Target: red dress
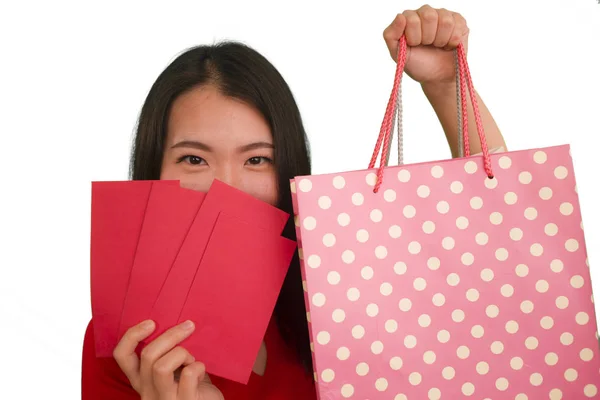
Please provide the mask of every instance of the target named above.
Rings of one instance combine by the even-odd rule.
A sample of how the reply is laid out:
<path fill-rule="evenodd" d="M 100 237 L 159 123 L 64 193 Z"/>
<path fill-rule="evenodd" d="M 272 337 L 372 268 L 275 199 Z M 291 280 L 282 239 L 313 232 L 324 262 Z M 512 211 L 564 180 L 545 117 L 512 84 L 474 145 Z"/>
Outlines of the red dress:
<path fill-rule="evenodd" d="M 225 400 L 311 400 L 316 399 L 315 387 L 311 376 L 307 375 L 291 350 L 283 341 L 276 326 L 270 323 L 265 339 L 268 360 L 266 370 L 263 377 L 253 373 L 247 386 L 211 375 L 211 380 L 223 393 Z M 130 385 L 129 381 L 113 358 L 97 358 L 95 354 L 92 320 L 86 330 L 83 347 L 82 362 L 82 400 L 138 400 L 141 398 Z"/>

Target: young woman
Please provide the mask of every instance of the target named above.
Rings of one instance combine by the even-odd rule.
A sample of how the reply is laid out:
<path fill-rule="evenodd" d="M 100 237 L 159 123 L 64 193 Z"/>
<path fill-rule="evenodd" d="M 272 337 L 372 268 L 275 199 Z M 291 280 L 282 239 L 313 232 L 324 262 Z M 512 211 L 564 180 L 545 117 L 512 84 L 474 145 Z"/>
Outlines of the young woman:
<path fill-rule="evenodd" d="M 309 152 L 299 111 L 289 88 L 277 70 L 262 56 L 248 47 L 235 43 L 196 47 L 180 55 L 158 78 L 151 89 L 141 111 L 131 162 L 131 173 L 134 180 L 157 179 L 180 180 L 183 187 L 207 191 L 214 179 L 218 179 L 292 214 L 289 178 L 310 174 Z M 114 351 L 114 359 L 97 359 L 94 354 L 93 321 L 89 324 L 84 341 L 82 375 L 82 399 L 204 400 L 233 399 L 297 399 L 308 400 L 316 398 L 298 257 L 292 263 L 248 385 L 241 385 L 206 374 L 201 360 L 197 360 L 178 344 L 194 332 L 194 324 L 190 321 L 174 327 L 147 345 L 138 359 L 135 350 L 139 342 L 150 335 L 154 328 L 153 321 L 147 321 L 129 329 Z M 395 60 L 399 38 L 405 34 L 409 48 L 405 71 L 413 79 L 420 82 L 443 127 L 453 155 L 457 154 L 456 94 L 453 50 L 461 42 L 467 46 L 468 28 L 462 16 L 451 11 L 425 6 L 399 14 L 383 34 L 391 55 Z M 489 146 L 493 148 L 505 147 L 503 139 L 486 106 L 478 98 Z M 480 151 L 474 121 L 470 121 L 473 153 Z M 284 234 L 294 239 L 293 220 Z"/>

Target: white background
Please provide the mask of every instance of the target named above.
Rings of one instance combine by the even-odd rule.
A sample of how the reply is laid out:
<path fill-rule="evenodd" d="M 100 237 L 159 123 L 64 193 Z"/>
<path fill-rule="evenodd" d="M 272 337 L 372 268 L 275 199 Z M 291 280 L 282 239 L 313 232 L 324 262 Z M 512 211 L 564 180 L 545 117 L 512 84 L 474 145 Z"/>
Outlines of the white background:
<path fill-rule="evenodd" d="M 0 11 L 0 169 L 2 179 L 0 205 L 0 398 L 23 399 L 48 398 L 75 399 L 80 397 L 80 355 L 84 330 L 90 318 L 89 277 L 90 180 L 126 180 L 131 137 L 137 114 L 154 79 L 178 53 L 190 46 L 227 38 L 245 41 L 268 57 L 283 74 L 297 98 L 311 141 L 315 174 L 366 168 L 392 85 L 394 66 L 383 43 L 382 30 L 392 21 L 396 13 L 423 5 L 417 1 L 381 1 L 371 2 L 328 1 L 324 2 L 205 1 L 185 2 L 130 1 L 78 2 L 3 2 Z M 596 0 L 532 0 L 530 1 L 433 1 L 429 4 L 463 13 L 471 29 L 469 61 L 475 85 L 503 131 L 510 151 L 568 143 L 572 145 L 594 287 L 600 293 L 600 205 L 598 144 L 600 105 L 600 6 Z M 450 155 L 439 123 L 417 84 L 407 79 L 404 89 L 406 146 L 406 162 L 446 159 Z"/>

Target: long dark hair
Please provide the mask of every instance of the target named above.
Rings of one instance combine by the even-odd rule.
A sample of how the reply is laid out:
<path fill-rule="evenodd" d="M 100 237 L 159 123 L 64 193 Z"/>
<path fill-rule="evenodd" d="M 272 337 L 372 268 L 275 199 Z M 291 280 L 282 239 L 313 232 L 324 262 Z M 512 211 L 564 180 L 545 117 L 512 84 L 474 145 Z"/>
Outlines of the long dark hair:
<path fill-rule="evenodd" d="M 140 113 L 131 155 L 130 178 L 134 180 L 159 180 L 171 106 L 178 96 L 200 86 L 211 85 L 217 88 L 223 95 L 243 101 L 260 112 L 270 126 L 274 143 L 274 162 L 277 170 L 279 199 L 278 207 L 292 215 L 292 204 L 289 180 L 296 176 L 310 174 L 311 170 L 308 142 L 297 104 L 289 87 L 277 69 L 263 56 L 251 48 L 241 43 L 227 41 L 213 45 L 199 46 L 188 49 L 171 62 L 151 87 Z M 295 349 L 299 360 L 305 367 L 308 373 L 312 373 L 312 362 L 298 253 L 291 264 L 276 305 L 274 313 L 280 331 L 287 344 Z M 287 237 L 296 240 L 293 218 L 290 218 L 283 234 Z"/>

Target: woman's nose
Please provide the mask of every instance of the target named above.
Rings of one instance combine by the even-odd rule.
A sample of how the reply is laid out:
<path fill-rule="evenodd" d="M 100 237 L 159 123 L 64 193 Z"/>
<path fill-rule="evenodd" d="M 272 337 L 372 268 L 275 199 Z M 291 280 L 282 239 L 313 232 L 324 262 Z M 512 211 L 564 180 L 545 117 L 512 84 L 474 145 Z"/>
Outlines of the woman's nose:
<path fill-rule="evenodd" d="M 241 190 L 241 180 L 238 172 L 236 172 L 234 168 L 227 167 L 223 167 L 217 169 L 215 173 L 214 178 L 228 185 Z"/>

